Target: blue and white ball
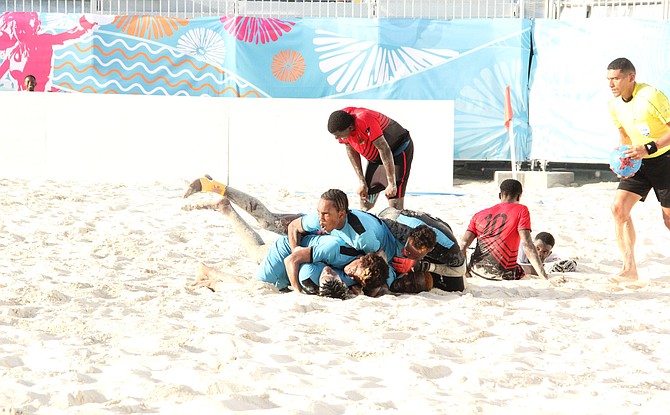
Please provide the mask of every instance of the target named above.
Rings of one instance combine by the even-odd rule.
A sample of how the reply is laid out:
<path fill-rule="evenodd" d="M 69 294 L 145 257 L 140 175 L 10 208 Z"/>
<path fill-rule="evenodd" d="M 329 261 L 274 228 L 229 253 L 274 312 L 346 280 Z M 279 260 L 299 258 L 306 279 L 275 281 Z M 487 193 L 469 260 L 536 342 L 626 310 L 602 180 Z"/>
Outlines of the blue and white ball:
<path fill-rule="evenodd" d="M 635 160 L 625 156 L 623 153 L 631 147 L 627 145 L 623 145 L 615 148 L 610 155 L 609 166 L 612 171 L 619 176 L 624 177 L 629 177 L 636 173 L 640 169 L 642 161 L 640 160 Z"/>

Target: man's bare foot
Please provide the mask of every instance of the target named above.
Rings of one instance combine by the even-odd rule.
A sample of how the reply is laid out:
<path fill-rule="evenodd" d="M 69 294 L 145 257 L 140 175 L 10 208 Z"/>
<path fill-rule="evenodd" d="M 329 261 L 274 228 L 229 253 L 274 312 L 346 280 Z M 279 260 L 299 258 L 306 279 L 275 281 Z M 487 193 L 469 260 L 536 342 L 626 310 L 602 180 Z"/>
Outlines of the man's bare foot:
<path fill-rule="evenodd" d="M 207 280 L 211 279 L 210 274 L 212 270 L 212 268 L 204 264 L 205 263 L 199 263 L 196 269 L 196 283 L 200 281 Z"/>
<path fill-rule="evenodd" d="M 211 275 L 213 270 L 213 268 L 207 266 L 203 263 L 201 263 L 197 266 L 196 273 L 196 281 L 188 285 L 195 287 L 204 287 L 209 289 L 214 292 L 217 284 L 221 282 L 221 280 Z"/>
<path fill-rule="evenodd" d="M 638 276 L 636 271 L 627 270 L 623 270 L 615 276 L 608 279 L 609 282 L 614 283 L 627 283 L 634 282 L 638 281 Z"/>

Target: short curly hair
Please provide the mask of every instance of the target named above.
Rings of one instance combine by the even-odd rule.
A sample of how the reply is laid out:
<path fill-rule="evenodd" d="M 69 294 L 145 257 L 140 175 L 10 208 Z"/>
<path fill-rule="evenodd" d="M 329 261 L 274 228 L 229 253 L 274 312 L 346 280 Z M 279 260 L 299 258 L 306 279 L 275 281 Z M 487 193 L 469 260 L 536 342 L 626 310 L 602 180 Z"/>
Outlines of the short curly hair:
<path fill-rule="evenodd" d="M 541 240 L 544 244 L 549 245 L 552 247 L 556 246 L 555 245 L 555 239 L 551 233 L 547 232 L 540 232 L 535 236 L 534 240 Z"/>
<path fill-rule="evenodd" d="M 378 289 L 386 285 L 386 281 L 389 276 L 389 264 L 381 257 L 374 253 L 370 253 L 361 257 L 361 266 L 365 269 L 364 274 L 360 276 L 362 289 L 365 295 L 370 295 L 374 292 L 378 291 Z"/>
<path fill-rule="evenodd" d="M 343 211 L 348 212 L 349 210 L 348 197 L 345 192 L 339 189 L 329 189 L 321 195 L 321 199 L 333 202 L 337 211 Z"/>
<path fill-rule="evenodd" d="M 408 239 L 412 239 L 412 244 L 415 248 L 420 249 L 427 249 L 431 252 L 436 245 L 437 241 L 437 235 L 433 229 L 426 225 L 420 225 L 409 232 Z"/>
<path fill-rule="evenodd" d="M 337 299 L 345 300 L 348 292 L 346 285 L 340 280 L 336 279 L 328 280 L 322 282 L 319 288 L 318 295 L 320 296 L 332 298 Z"/>
<path fill-rule="evenodd" d="M 352 115 L 342 110 L 338 110 L 333 112 L 329 117 L 327 126 L 329 133 L 333 134 L 337 132 L 343 131 L 349 127 L 354 125 L 355 119 Z"/>

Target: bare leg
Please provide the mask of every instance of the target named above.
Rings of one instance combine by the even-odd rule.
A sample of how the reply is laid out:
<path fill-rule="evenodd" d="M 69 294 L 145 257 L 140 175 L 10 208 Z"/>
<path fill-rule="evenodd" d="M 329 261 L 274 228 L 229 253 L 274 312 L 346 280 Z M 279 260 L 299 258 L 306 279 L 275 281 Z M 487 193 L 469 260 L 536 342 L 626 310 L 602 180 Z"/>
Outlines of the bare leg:
<path fill-rule="evenodd" d="M 250 281 L 246 278 L 231 274 L 227 274 L 222 271 L 215 269 L 200 262 L 196 270 L 196 282 L 191 285 L 196 286 L 206 286 L 214 290 L 215 286 L 209 286 L 220 282 L 235 282 L 240 284 L 244 284 Z"/>
<path fill-rule="evenodd" d="M 225 285 L 230 283 L 243 285 L 252 284 L 262 284 L 273 290 L 277 291 L 273 285 L 254 279 L 248 279 L 238 275 L 230 274 L 224 272 L 210 267 L 202 263 L 198 265 L 196 272 L 196 281 L 190 284 L 191 286 L 198 287 L 204 287 L 208 288 L 212 291 L 220 291 L 225 289 Z"/>
<path fill-rule="evenodd" d="M 394 209 L 402 210 L 404 207 L 404 197 L 402 197 L 400 198 L 390 199 L 388 200 L 389 206 L 396 208 Z"/>
<path fill-rule="evenodd" d="M 269 211 L 265 205 L 256 198 L 242 191 L 227 186 L 226 196 L 230 201 L 244 210 L 257 220 L 259 224 L 263 229 L 283 235 L 287 234 L 288 223 L 301 216 L 300 214 L 282 214 Z"/>
<path fill-rule="evenodd" d="M 612 282 L 617 282 L 634 281 L 638 279 L 638 274 L 635 261 L 634 250 L 636 235 L 632 219 L 630 214 L 633 206 L 640 200 L 640 196 L 631 192 L 621 190 L 617 190 L 615 194 L 615 198 L 611 208 L 615 224 L 615 232 L 618 246 L 622 256 L 623 266 L 622 270 L 618 273 L 617 277 L 609 280 Z"/>
<path fill-rule="evenodd" d="M 233 208 L 227 198 L 223 198 L 220 202 L 217 203 L 217 210 L 224 214 L 231 223 L 234 230 L 240 237 L 249 255 L 256 263 L 260 264 L 265 257 L 269 248 L 263 241 L 259 234 L 254 231 Z"/>
<path fill-rule="evenodd" d="M 668 230 L 670 230 L 670 207 L 668 208 L 662 208 L 662 214 L 664 222 L 665 225 Z"/>
<path fill-rule="evenodd" d="M 209 176 L 205 176 L 192 182 L 186 192 L 184 198 L 188 197 L 195 193 L 202 192 L 211 192 L 219 194 L 244 210 L 257 220 L 259 224 L 263 229 L 283 235 L 287 234 L 288 223 L 301 216 L 300 214 L 282 214 L 269 211 L 265 205 L 258 199 L 244 192 L 239 190 L 215 181 Z M 219 203 L 212 203 L 189 206 L 186 210 L 199 209 L 209 209 L 222 211 Z"/>

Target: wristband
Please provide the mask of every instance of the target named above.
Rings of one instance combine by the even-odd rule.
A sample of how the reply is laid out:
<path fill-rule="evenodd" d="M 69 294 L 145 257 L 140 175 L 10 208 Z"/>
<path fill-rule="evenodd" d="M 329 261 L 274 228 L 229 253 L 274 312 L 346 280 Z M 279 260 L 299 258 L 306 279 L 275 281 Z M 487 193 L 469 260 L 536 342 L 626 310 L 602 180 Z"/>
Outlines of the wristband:
<path fill-rule="evenodd" d="M 658 149 L 656 144 L 655 141 L 651 141 L 647 143 L 644 146 L 648 153 L 650 155 L 656 152 Z"/>

